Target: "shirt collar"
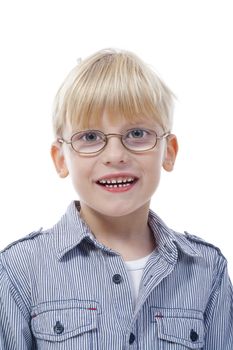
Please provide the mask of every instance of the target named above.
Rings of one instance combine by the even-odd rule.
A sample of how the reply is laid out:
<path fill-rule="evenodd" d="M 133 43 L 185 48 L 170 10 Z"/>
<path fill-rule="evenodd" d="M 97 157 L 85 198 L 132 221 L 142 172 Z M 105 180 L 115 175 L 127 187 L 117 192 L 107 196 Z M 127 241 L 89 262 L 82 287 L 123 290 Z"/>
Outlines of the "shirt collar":
<path fill-rule="evenodd" d="M 81 219 L 80 213 L 80 209 L 81 209 L 79 201 L 72 201 L 68 207 L 66 213 L 62 217 L 58 223 L 51 229 L 54 235 L 55 239 L 55 248 L 57 255 L 58 259 L 62 259 L 65 254 L 70 251 L 77 246 L 84 240 L 88 241 L 95 245 L 96 247 L 107 250 L 107 248 L 97 241 L 85 221 Z"/>
<path fill-rule="evenodd" d="M 88 241 L 95 245 L 98 248 L 113 252 L 112 250 L 107 248 L 96 240 L 90 229 L 80 216 L 80 203 L 77 201 L 73 201 L 68 207 L 66 212 L 55 226 L 51 229 L 55 238 L 55 247 L 58 259 L 62 259 L 65 254 L 80 244 L 84 240 Z M 202 256 L 199 250 L 192 245 L 185 237 L 184 235 L 178 234 L 169 228 L 167 226 L 151 209 L 149 213 L 148 223 L 155 236 L 157 246 L 159 250 L 164 251 L 168 254 L 173 252 L 176 246 L 178 250 L 180 250 L 187 255 L 194 257 L 198 257 Z"/>
<path fill-rule="evenodd" d="M 187 239 L 184 235 L 176 232 L 169 228 L 163 221 L 160 217 L 151 210 L 149 212 L 149 224 L 155 236 L 156 242 L 159 249 L 163 250 L 163 247 L 170 254 L 174 249 L 174 243 L 177 249 L 181 251 L 185 254 L 192 257 L 202 257 L 202 253 L 190 242 Z"/>

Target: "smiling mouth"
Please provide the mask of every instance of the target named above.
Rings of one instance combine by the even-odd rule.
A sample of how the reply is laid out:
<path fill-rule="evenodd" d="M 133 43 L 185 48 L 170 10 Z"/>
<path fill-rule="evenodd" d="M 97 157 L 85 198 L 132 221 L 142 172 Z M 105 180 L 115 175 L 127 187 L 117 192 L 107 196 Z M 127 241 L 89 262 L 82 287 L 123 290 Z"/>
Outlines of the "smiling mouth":
<path fill-rule="evenodd" d="M 98 180 L 97 183 L 99 185 L 108 188 L 125 188 L 129 187 L 135 183 L 139 179 L 135 177 L 128 177 L 126 178 L 122 178 L 104 179 Z"/>

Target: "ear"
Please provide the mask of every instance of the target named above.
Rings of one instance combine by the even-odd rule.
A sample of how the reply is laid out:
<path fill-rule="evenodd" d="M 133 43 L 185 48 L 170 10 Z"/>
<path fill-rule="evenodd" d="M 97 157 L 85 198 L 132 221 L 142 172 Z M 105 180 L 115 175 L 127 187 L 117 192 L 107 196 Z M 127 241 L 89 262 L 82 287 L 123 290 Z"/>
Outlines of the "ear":
<path fill-rule="evenodd" d="M 51 156 L 55 166 L 57 172 L 60 177 L 63 178 L 67 177 L 69 173 L 68 168 L 67 168 L 64 155 L 63 150 L 60 143 L 56 142 L 54 142 L 51 147 Z"/>
<path fill-rule="evenodd" d="M 176 136 L 173 134 L 172 134 L 167 137 L 167 141 L 164 158 L 163 163 L 163 168 L 167 171 L 172 171 L 174 167 L 175 162 L 178 150 L 178 144 Z"/>

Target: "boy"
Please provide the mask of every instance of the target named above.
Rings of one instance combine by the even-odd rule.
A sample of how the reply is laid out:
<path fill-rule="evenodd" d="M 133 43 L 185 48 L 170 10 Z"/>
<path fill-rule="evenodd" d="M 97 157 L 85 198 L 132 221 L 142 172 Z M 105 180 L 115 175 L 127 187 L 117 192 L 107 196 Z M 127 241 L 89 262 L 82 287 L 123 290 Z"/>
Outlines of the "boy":
<path fill-rule="evenodd" d="M 81 201 L 73 201 L 65 214 L 55 226 L 48 230 L 35 232 L 6 248 L 0 256 L 0 348 L 6 350 L 21 349 L 78 349 L 82 350 L 163 349 L 184 349 L 233 350 L 233 300 L 232 286 L 228 277 L 226 260 L 218 249 L 194 236 L 179 234 L 168 228 L 162 220 L 149 209 L 150 200 L 158 185 L 162 168 L 170 172 L 173 168 L 178 148 L 176 136 L 171 133 L 173 96 L 171 92 L 149 67 L 133 54 L 123 51 L 105 50 L 97 53 L 82 62 L 70 73 L 57 94 L 54 111 L 54 130 L 56 139 L 51 148 L 51 153 L 58 175 L 63 178 L 69 174 Z"/>

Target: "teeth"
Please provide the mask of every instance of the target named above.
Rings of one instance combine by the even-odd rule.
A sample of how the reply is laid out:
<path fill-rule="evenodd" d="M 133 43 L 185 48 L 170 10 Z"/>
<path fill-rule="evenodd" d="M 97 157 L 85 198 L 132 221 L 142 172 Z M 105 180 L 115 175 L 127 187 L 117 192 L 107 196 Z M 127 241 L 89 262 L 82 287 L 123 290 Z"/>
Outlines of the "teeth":
<path fill-rule="evenodd" d="M 124 185 L 123 186 L 126 184 L 134 181 L 134 178 L 133 177 L 129 177 L 127 178 L 119 178 L 107 179 L 103 179 L 99 180 L 99 183 L 105 185 L 116 185 L 113 187 L 116 187 L 120 185 Z"/>
<path fill-rule="evenodd" d="M 99 180 L 98 182 L 101 184 L 106 184 L 107 181 L 105 180 Z"/>
<path fill-rule="evenodd" d="M 117 184 L 113 185 L 106 185 L 107 188 L 112 188 L 123 187 L 127 187 L 131 185 L 128 183 L 126 184 L 121 184 L 115 185 Z"/>

